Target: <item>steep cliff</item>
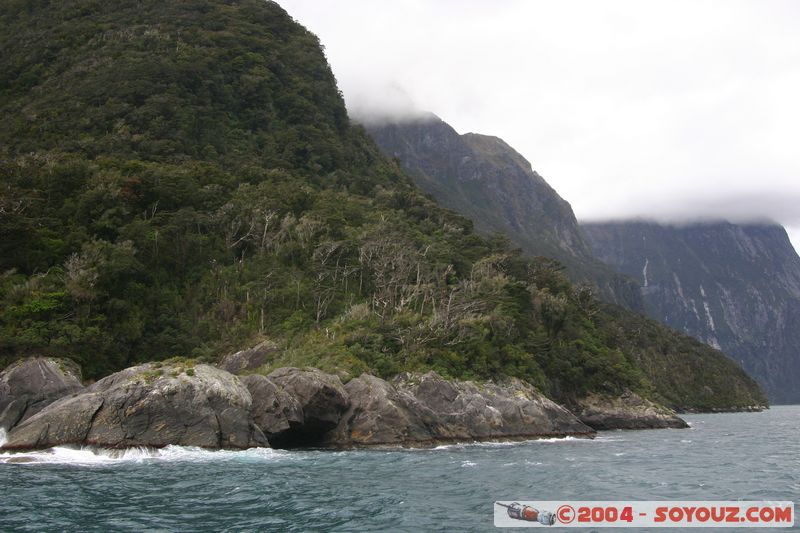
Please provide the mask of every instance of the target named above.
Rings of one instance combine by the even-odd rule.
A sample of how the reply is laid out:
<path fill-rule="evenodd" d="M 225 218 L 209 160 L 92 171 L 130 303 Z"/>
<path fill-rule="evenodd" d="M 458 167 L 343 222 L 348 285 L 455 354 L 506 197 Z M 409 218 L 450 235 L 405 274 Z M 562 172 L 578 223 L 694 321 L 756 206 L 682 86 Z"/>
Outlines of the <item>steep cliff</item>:
<path fill-rule="evenodd" d="M 800 399 L 800 261 L 783 228 L 775 225 L 740 225 L 721 223 L 672 226 L 641 222 L 585 224 L 583 229 L 597 256 L 620 271 L 641 281 L 643 298 L 650 316 L 722 350 L 735 359 L 762 384 L 774 403 L 797 403 Z"/>
<path fill-rule="evenodd" d="M 577 222 L 571 208 L 542 177 L 531 168 L 531 164 L 500 138 L 472 133 L 461 135 L 433 114 L 419 120 L 368 127 L 368 132 L 387 154 L 398 158 L 404 167 L 410 170 L 419 185 L 446 206 L 473 220 L 478 228 L 485 231 L 501 231 L 508 234 L 514 241 L 539 254 L 558 259 L 579 257 L 590 258 L 591 252 L 581 235 Z"/>
<path fill-rule="evenodd" d="M 397 158 L 419 187 L 432 196 L 441 204 L 473 220 L 476 227 L 480 232 L 504 234 L 527 254 L 554 258 L 565 265 L 573 280 L 595 284 L 604 299 L 638 310 L 643 309 L 637 287 L 631 280 L 617 274 L 594 258 L 583 236 L 571 207 L 532 167 L 526 159 L 500 138 L 472 133 L 460 135 L 449 125 L 432 113 L 419 118 L 400 122 L 370 124 L 367 128 L 368 132 L 387 155 Z"/>

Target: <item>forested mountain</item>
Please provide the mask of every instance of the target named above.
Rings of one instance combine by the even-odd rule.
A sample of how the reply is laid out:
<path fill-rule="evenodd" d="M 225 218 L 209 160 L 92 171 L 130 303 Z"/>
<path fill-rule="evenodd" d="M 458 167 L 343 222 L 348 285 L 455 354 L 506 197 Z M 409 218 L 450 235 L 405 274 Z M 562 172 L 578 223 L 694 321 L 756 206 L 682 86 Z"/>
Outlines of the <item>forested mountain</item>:
<path fill-rule="evenodd" d="M 588 291 L 572 286 L 553 261 L 524 259 L 502 239 L 478 236 L 467 219 L 441 208 L 421 193 L 398 165 L 383 156 L 361 127 L 352 126 L 318 40 L 273 2 L 192 0 L 169 2 L 150 0 L 9 2 L 0 5 L 0 232 L 0 358 L 4 364 L 23 355 L 43 353 L 74 358 L 91 379 L 140 361 L 182 356 L 208 360 L 268 336 L 280 345 L 273 365 L 312 365 L 350 377 L 366 371 L 385 377 L 407 370 L 435 369 L 449 377 L 520 376 L 563 402 L 596 391 L 615 394 L 627 389 L 685 408 L 738 407 L 763 403 L 756 383 L 718 351 L 650 322 L 597 302 Z"/>
<path fill-rule="evenodd" d="M 798 403 L 800 397 L 800 260 L 783 228 L 775 225 L 715 223 L 672 226 L 641 222 L 585 224 L 584 229 L 598 257 L 627 274 L 641 279 L 643 296 L 650 316 L 722 350 L 733 357 L 764 386 L 772 401 L 780 403 Z"/>
<path fill-rule="evenodd" d="M 527 255 L 551 257 L 563 264 L 573 281 L 594 285 L 602 299 L 640 311 L 644 309 L 636 281 L 617 273 L 594 257 L 583 235 L 570 205 L 534 170 L 528 161 L 500 138 L 473 133 L 459 134 L 449 125 L 431 113 L 417 117 L 392 121 L 377 121 L 368 125 L 367 131 L 388 156 L 397 158 L 418 186 L 443 205 L 474 221 L 476 229 L 486 234 L 497 233 L 505 235 Z"/>

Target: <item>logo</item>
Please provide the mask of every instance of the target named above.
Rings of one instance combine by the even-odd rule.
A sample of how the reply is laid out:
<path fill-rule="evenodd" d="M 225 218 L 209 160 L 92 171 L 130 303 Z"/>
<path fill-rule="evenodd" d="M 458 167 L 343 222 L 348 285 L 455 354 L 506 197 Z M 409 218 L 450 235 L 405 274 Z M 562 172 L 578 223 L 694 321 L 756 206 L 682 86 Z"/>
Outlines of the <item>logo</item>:
<path fill-rule="evenodd" d="M 513 501 L 509 502 L 497 501 L 494 507 L 494 522 L 496 527 L 546 527 L 550 526 L 592 528 L 610 527 L 615 528 L 696 528 L 709 527 L 730 529 L 735 528 L 786 528 L 795 526 L 794 503 L 789 501 Z"/>

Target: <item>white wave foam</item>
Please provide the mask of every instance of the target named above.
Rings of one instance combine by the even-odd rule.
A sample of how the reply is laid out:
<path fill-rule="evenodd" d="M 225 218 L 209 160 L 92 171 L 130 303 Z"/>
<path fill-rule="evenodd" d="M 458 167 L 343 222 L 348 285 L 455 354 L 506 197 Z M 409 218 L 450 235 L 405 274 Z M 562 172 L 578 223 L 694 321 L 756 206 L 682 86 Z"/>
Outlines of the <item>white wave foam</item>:
<path fill-rule="evenodd" d="M 467 448 L 477 448 L 482 447 L 489 448 L 513 446 L 516 446 L 524 443 L 524 441 L 488 441 L 486 442 L 467 442 L 447 444 L 439 445 L 432 448 L 428 448 L 410 449 L 412 450 L 425 451 L 432 450 L 436 451 L 441 450 L 447 450 Z"/>
<path fill-rule="evenodd" d="M 159 461 L 205 462 L 225 460 L 239 460 L 256 461 L 272 459 L 285 455 L 286 452 L 265 448 L 254 448 L 240 451 L 220 450 L 209 450 L 196 447 L 168 446 L 161 449 L 138 447 L 117 450 L 89 447 L 66 447 L 53 447 L 47 450 L 28 452 L 0 453 L 0 463 L 47 464 L 68 464 L 84 466 L 150 462 Z"/>
<path fill-rule="evenodd" d="M 171 446 L 158 449 L 154 448 L 138 447 L 117 450 L 84 446 L 78 447 L 62 446 L 44 450 L 28 452 L 0 452 L 0 463 L 43 464 L 69 464 L 87 466 L 132 463 L 144 463 L 158 461 L 206 462 L 215 461 L 242 461 L 255 462 L 278 459 L 285 460 L 301 460 L 305 456 L 301 453 L 267 448 L 253 448 L 246 450 L 212 450 L 196 447 Z M 437 446 L 431 450 L 448 450 L 470 448 L 495 448 L 541 444 L 594 442 L 590 439 L 571 437 L 559 438 L 535 439 L 524 441 L 500 441 L 456 443 Z M 0 428 L 0 447 L 7 441 L 7 433 Z M 402 451 L 430 451 L 432 448 L 409 448 Z M 341 451 L 334 454 L 347 454 L 353 451 Z M 618 440 L 599 437 L 594 440 Z M 402 450 L 398 449 L 385 452 L 390 453 Z"/>
<path fill-rule="evenodd" d="M 554 438 L 542 439 L 527 441 L 527 443 L 561 443 L 566 442 L 575 443 L 579 442 L 584 443 L 590 443 L 595 441 L 595 439 L 568 436 L 561 438 Z"/>
<path fill-rule="evenodd" d="M 0 427 L 0 449 L 7 441 L 7 433 L 5 428 Z"/>
<path fill-rule="evenodd" d="M 600 435 L 599 435 L 592 441 L 596 442 L 621 442 L 626 440 L 626 439 L 614 436 Z"/>
<path fill-rule="evenodd" d="M 515 446 L 519 446 L 540 444 L 561 443 L 593 442 L 597 440 L 616 440 L 614 439 L 606 439 L 602 438 L 592 439 L 568 436 L 564 437 L 545 438 L 524 440 L 498 441 L 468 442 L 445 444 L 436 446 L 431 450 L 447 450 L 464 448 L 483 447 L 489 448 Z M 420 448 L 419 450 L 424 451 L 432 449 Z"/>
<path fill-rule="evenodd" d="M 94 450 L 89 448 L 55 447 L 51 449 L 38 451 L 5 453 L 0 454 L 0 463 L 37 464 L 45 463 L 50 464 L 67 464 L 90 465 L 137 460 L 142 461 L 146 453 L 139 450 L 127 452 L 127 450 L 111 451 Z"/>

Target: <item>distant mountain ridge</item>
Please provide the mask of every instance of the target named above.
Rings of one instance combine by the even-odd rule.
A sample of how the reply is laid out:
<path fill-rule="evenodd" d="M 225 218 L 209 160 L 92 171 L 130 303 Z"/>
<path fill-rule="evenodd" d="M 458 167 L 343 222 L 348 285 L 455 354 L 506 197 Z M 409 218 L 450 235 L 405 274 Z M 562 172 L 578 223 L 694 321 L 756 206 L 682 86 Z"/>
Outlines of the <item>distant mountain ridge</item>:
<path fill-rule="evenodd" d="M 715 223 L 670 226 L 644 222 L 611 222 L 582 225 L 583 230 L 598 258 L 624 273 L 641 281 L 643 297 L 648 315 L 722 350 L 740 362 L 762 385 L 774 403 L 797 403 L 800 398 L 800 260 L 784 229 L 779 225 Z"/>
<path fill-rule="evenodd" d="M 430 114 L 398 122 L 367 124 L 367 131 L 387 155 L 397 158 L 419 187 L 432 196 L 441 204 L 471 219 L 480 232 L 504 234 L 527 254 L 554 258 L 564 264 L 574 280 L 594 282 L 606 300 L 639 310 L 643 307 L 635 283 L 615 273 L 595 259 L 583 236 L 571 206 L 536 172 L 525 158 L 500 138 L 473 133 L 460 134 L 434 114 Z"/>

